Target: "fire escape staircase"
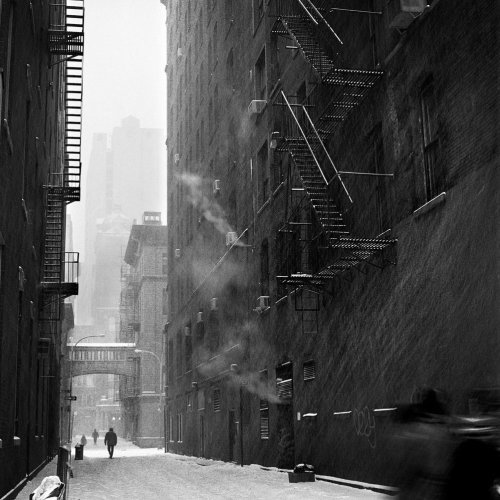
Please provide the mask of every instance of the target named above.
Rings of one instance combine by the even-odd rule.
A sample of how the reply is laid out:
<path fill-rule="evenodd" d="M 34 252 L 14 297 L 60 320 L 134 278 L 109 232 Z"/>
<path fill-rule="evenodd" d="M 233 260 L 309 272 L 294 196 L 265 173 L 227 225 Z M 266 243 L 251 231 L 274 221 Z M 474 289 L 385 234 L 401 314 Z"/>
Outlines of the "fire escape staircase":
<path fill-rule="evenodd" d="M 380 71 L 338 68 L 328 44 L 322 43 L 322 35 L 330 32 L 338 46 L 343 44 L 312 0 L 279 0 L 273 32 L 294 42 L 290 48 L 299 49 L 320 77 L 321 83 L 313 90 L 304 103 L 293 103 L 282 90 L 273 104 L 285 110 L 287 124 L 277 143 L 277 151 L 288 152 L 302 180 L 303 191 L 309 200 L 327 239 L 323 249 L 329 256 L 321 270 L 305 272 L 289 269 L 277 279 L 284 285 L 321 287 L 331 279 L 365 262 L 369 262 L 375 254 L 394 244 L 396 239 L 362 238 L 352 236 L 346 226 L 343 211 L 338 205 L 349 206 L 354 203 L 343 179 L 350 175 L 381 175 L 389 178 L 390 174 L 376 174 L 356 172 L 344 172 L 337 170 L 325 145 L 328 140 L 363 100 L 382 75 Z M 293 232 L 291 225 L 302 224 L 289 220 L 280 231 L 287 233 Z M 332 195 L 334 184 L 340 194 L 335 198 L 339 203 L 334 202 Z"/>
<path fill-rule="evenodd" d="M 64 83 L 63 89 L 65 113 L 64 130 L 63 166 L 62 173 L 53 173 L 49 175 L 49 182 L 44 186 L 46 196 L 44 253 L 41 289 L 41 320 L 58 320 L 60 316 L 60 303 L 64 298 L 78 294 L 78 265 L 79 257 L 77 252 L 65 252 L 65 213 L 66 205 L 80 200 L 81 190 L 81 146 L 82 124 L 83 62 L 84 30 L 84 0 L 67 0 L 59 3 L 51 5 L 51 24 L 48 35 L 51 66 L 62 64 Z"/>

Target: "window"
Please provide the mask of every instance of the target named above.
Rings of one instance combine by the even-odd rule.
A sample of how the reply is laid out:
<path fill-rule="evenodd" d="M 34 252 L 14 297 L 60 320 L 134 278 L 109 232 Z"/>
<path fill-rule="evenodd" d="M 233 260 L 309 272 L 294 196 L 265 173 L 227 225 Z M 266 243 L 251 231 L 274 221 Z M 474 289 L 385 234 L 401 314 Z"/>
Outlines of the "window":
<path fill-rule="evenodd" d="M 315 367 L 315 362 L 314 360 L 310 360 L 303 363 L 303 377 L 304 381 L 307 381 L 314 380 L 316 376 Z"/>
<path fill-rule="evenodd" d="M 255 95 L 256 99 L 261 100 L 267 100 L 267 85 L 266 68 L 265 51 L 265 47 L 264 47 L 259 57 L 255 66 Z"/>
<path fill-rule="evenodd" d="M 178 376 L 182 375 L 182 335 L 181 331 L 178 331 L 177 336 L 177 374 Z"/>
<path fill-rule="evenodd" d="M 438 164 L 439 141 L 437 111 L 437 105 L 434 87 L 432 79 L 428 79 L 422 88 L 420 96 L 421 126 L 422 131 L 423 153 L 424 189 L 424 202 L 428 201 L 437 195 L 444 187 L 444 173 L 441 165 Z"/>
<path fill-rule="evenodd" d="M 269 178 L 268 151 L 268 146 L 266 141 L 261 148 L 258 153 L 257 158 L 257 166 L 259 185 L 259 193 L 258 191 L 259 204 L 262 206 L 268 199 L 270 195 Z"/>
<path fill-rule="evenodd" d="M 226 74 L 227 82 L 229 86 L 233 91 L 234 89 L 234 57 L 233 48 L 231 48 L 228 54 L 226 61 Z"/>
<path fill-rule="evenodd" d="M 168 364 L 167 368 L 168 372 L 168 380 L 170 384 L 172 384 L 174 379 L 174 343 L 173 339 L 169 339 L 168 344 Z"/>
<path fill-rule="evenodd" d="M 261 245 L 261 252 L 260 256 L 261 268 L 261 280 L 260 278 L 261 295 L 265 296 L 269 296 L 269 249 L 268 240 L 264 239 Z"/>
<path fill-rule="evenodd" d="M 168 290 L 167 288 L 163 288 L 162 293 L 162 313 L 163 315 L 167 315 L 168 313 Z"/>
<path fill-rule="evenodd" d="M 260 399 L 259 416 L 260 440 L 269 440 L 269 403 L 267 399 Z M 260 381 L 262 386 L 267 388 L 268 382 L 268 375 L 267 370 L 260 371 Z"/>
<path fill-rule="evenodd" d="M 204 410 L 205 408 L 205 395 L 204 390 L 198 390 L 197 397 L 198 406 L 198 410 Z"/>
<path fill-rule="evenodd" d="M 168 274 L 168 254 L 166 253 L 162 253 L 162 274 Z"/>
<path fill-rule="evenodd" d="M 178 413 L 177 416 L 177 442 L 182 443 L 183 441 L 183 415 L 182 413 Z"/>
<path fill-rule="evenodd" d="M 169 423 L 168 432 L 169 440 L 170 442 L 174 442 L 173 427 L 173 417 L 171 414 L 169 417 Z"/>
<path fill-rule="evenodd" d="M 215 388 L 213 392 L 213 408 L 214 412 L 218 412 L 221 411 L 221 392 L 219 388 Z"/>
<path fill-rule="evenodd" d="M 254 22 L 254 30 L 256 30 L 264 13 L 264 0 L 253 0 Z"/>
<path fill-rule="evenodd" d="M 185 371 L 187 372 L 191 370 L 192 358 L 192 342 L 191 327 L 190 323 L 184 327 L 185 339 Z"/>

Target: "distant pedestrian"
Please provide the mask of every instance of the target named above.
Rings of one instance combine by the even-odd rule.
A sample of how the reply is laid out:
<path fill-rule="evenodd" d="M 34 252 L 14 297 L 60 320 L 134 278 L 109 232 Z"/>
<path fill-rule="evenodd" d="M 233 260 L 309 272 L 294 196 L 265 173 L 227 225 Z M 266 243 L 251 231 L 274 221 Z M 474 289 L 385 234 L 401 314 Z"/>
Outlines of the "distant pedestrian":
<path fill-rule="evenodd" d="M 83 434 L 81 438 L 80 443 L 83 447 L 84 446 L 87 444 L 87 440 L 84 434 Z"/>
<path fill-rule="evenodd" d="M 112 427 L 110 427 L 108 432 L 105 434 L 104 443 L 107 447 L 109 455 L 109 458 L 113 458 L 114 447 L 117 445 L 117 436 Z"/>
<path fill-rule="evenodd" d="M 94 445 L 98 444 L 97 443 L 97 440 L 99 436 L 99 434 L 96 428 L 95 428 L 92 434 L 92 436 L 94 441 Z"/>

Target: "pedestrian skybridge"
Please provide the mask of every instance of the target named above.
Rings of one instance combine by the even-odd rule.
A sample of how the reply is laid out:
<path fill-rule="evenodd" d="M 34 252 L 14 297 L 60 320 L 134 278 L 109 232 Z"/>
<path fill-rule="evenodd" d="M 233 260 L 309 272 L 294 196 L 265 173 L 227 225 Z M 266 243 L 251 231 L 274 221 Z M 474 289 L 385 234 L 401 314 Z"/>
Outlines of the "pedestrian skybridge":
<path fill-rule="evenodd" d="M 70 372 L 72 376 L 76 376 L 92 374 L 110 374 L 130 376 L 134 376 L 134 351 L 137 346 L 133 343 L 83 343 L 76 345 L 72 343 L 68 343 L 68 358 L 71 363 Z"/>

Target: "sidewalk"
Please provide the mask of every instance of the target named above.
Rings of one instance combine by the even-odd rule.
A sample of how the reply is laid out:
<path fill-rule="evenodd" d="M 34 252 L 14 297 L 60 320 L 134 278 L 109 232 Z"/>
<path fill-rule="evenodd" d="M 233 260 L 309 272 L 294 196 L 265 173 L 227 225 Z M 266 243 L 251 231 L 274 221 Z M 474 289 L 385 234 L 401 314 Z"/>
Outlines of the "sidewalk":
<path fill-rule="evenodd" d="M 324 499 L 361 500 L 387 500 L 393 497 L 365 489 L 359 489 L 366 485 L 358 484 L 354 487 L 329 482 L 342 480 L 321 475 L 322 480 L 311 483 L 289 483 L 287 475 L 275 468 L 265 468 L 255 464 L 242 467 L 236 464 L 195 457 L 164 453 L 162 449 L 147 448 L 143 449 L 123 440 L 119 440 L 113 459 L 109 459 L 106 449 L 101 439 L 96 447 L 92 442 L 85 447 L 83 461 L 72 461 L 74 478 L 69 480 L 69 500 L 178 500 L 233 500 L 237 499 L 260 500 L 306 500 Z M 18 499 L 25 500 L 45 476 L 55 473 L 56 460 L 54 460 L 18 495 Z"/>

